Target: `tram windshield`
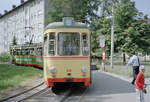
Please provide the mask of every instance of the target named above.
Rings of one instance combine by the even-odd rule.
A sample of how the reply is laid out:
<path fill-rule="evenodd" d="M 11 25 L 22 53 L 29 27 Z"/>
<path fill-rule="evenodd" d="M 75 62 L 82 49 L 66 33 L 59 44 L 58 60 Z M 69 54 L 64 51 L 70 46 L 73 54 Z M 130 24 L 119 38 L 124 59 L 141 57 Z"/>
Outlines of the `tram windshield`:
<path fill-rule="evenodd" d="M 63 56 L 78 55 L 80 54 L 80 34 L 78 33 L 69 33 L 65 32 L 67 33 L 62 32 L 58 34 L 58 55 Z"/>

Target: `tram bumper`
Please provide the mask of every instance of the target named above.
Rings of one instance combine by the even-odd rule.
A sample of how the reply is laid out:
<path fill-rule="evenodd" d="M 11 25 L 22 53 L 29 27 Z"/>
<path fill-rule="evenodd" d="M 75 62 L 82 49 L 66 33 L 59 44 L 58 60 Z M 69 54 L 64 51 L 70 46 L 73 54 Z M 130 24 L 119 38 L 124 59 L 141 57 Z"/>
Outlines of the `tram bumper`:
<path fill-rule="evenodd" d="M 84 86 L 88 87 L 90 84 L 91 83 L 90 78 L 48 78 L 46 82 L 45 80 L 46 85 L 50 87 L 53 87 L 54 85 L 54 83 L 64 83 L 69 82 L 78 83 L 82 83 L 83 81 L 84 85 Z"/>

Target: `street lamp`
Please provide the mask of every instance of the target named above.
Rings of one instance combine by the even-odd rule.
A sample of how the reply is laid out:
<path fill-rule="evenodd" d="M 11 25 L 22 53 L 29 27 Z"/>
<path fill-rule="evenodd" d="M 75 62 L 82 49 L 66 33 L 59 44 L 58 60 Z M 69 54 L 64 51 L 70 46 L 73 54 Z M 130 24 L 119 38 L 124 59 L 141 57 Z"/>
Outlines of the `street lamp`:
<path fill-rule="evenodd" d="M 111 56 L 110 63 L 111 61 L 110 65 L 112 69 L 113 67 L 113 63 L 114 49 L 114 7 L 112 7 L 112 17 L 111 30 Z"/>
<path fill-rule="evenodd" d="M 110 61 L 110 67 L 113 68 L 114 67 L 113 63 L 114 49 L 114 7 L 112 5 L 112 16 L 106 17 L 106 19 L 111 19 L 112 20 L 111 25 L 111 51 L 110 54 L 111 52 Z"/>

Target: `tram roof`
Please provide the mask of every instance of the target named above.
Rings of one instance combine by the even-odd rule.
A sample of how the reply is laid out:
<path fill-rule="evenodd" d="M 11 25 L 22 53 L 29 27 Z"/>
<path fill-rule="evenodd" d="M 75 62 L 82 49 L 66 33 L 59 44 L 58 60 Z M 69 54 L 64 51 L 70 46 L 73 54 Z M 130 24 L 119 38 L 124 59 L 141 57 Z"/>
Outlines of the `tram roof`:
<path fill-rule="evenodd" d="M 33 47 L 38 46 L 42 46 L 42 43 L 34 43 L 30 44 L 22 44 L 14 45 L 10 46 L 13 48 L 22 47 Z"/>
<path fill-rule="evenodd" d="M 77 22 L 73 22 L 73 24 L 71 25 L 65 25 L 65 23 L 63 22 L 53 22 L 55 23 L 51 23 L 46 26 L 45 30 L 49 29 L 60 28 L 87 28 L 88 29 L 87 25 L 84 23 Z"/>
<path fill-rule="evenodd" d="M 87 24 L 79 22 L 75 22 L 74 18 L 70 17 L 64 17 L 62 21 L 63 22 L 55 22 L 48 24 L 45 28 L 45 30 L 50 29 L 63 28 L 84 28 L 88 29 L 88 28 Z"/>

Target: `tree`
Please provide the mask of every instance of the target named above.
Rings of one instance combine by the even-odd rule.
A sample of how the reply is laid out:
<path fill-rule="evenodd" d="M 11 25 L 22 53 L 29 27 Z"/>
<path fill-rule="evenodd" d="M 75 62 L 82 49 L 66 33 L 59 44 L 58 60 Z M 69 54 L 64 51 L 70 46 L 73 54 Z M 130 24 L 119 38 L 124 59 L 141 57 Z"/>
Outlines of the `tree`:
<path fill-rule="evenodd" d="M 148 50 L 147 47 L 149 44 L 149 30 L 150 32 L 149 24 L 146 23 L 144 19 L 143 21 L 143 14 L 136 9 L 135 6 L 135 2 L 133 2 L 129 0 L 120 0 L 120 5 L 115 10 L 115 17 L 116 27 L 118 31 L 114 34 L 116 35 L 115 38 L 116 38 L 115 42 L 117 51 L 119 51 L 119 50 L 124 53 L 129 52 L 135 50 L 133 51 L 143 52 L 144 50 Z M 125 62 L 125 55 L 124 57 L 124 64 Z"/>
<path fill-rule="evenodd" d="M 47 6 L 46 13 L 46 25 L 52 22 L 61 21 L 62 21 L 63 16 L 64 17 L 68 17 L 66 16 L 72 17 L 76 20 L 82 22 L 89 23 L 93 21 L 98 17 L 97 13 L 99 5 L 100 5 L 100 1 L 98 0 L 78 0 L 78 3 L 77 0 L 49 0 L 49 5 Z"/>
<path fill-rule="evenodd" d="M 115 29 L 114 36 L 114 49 L 115 53 L 119 52 L 124 53 L 124 64 L 125 62 L 125 53 L 127 53 L 134 50 L 135 51 L 147 53 L 150 51 L 148 46 L 150 46 L 150 24 L 147 23 L 147 19 L 146 15 L 143 15 L 143 13 L 138 11 L 135 7 L 135 3 L 130 0 L 120 0 L 115 7 L 115 26 L 114 31 Z M 110 50 L 109 52 L 110 47 L 110 43 L 111 29 L 110 30 L 111 24 L 110 26 L 111 20 L 107 20 L 105 16 L 107 15 L 101 15 L 101 16 L 97 22 L 94 22 L 91 26 L 93 27 L 91 27 L 93 31 L 92 34 L 92 49 L 94 54 L 97 55 L 94 53 L 99 53 L 98 50 L 98 42 L 99 42 L 97 38 L 101 35 L 105 35 L 107 43 L 106 42 L 107 48 L 107 55 L 110 55 Z M 111 9 L 106 9 L 110 11 L 108 12 L 111 12 Z"/>
<path fill-rule="evenodd" d="M 100 4 L 101 10 L 101 16 L 110 16 L 112 13 L 112 6 L 117 7 L 118 7 L 119 3 L 119 0 L 100 0 L 101 6 Z"/>
<path fill-rule="evenodd" d="M 105 35 L 106 45 L 106 52 L 107 58 L 110 54 L 110 39 L 111 27 L 110 29 L 111 23 L 110 25 L 111 20 L 109 18 L 109 20 L 107 19 L 103 16 L 98 19 L 100 20 L 98 20 L 91 25 L 91 31 L 92 29 L 91 35 L 92 35 L 91 39 L 92 49 L 92 56 L 96 56 L 94 57 L 98 56 L 96 57 L 101 57 L 101 54 L 99 53 L 102 53 L 102 49 L 99 48 L 99 36 L 103 35 L 104 37 Z"/>
<path fill-rule="evenodd" d="M 15 36 L 13 36 L 13 41 L 12 45 L 17 45 L 17 40 Z"/>

